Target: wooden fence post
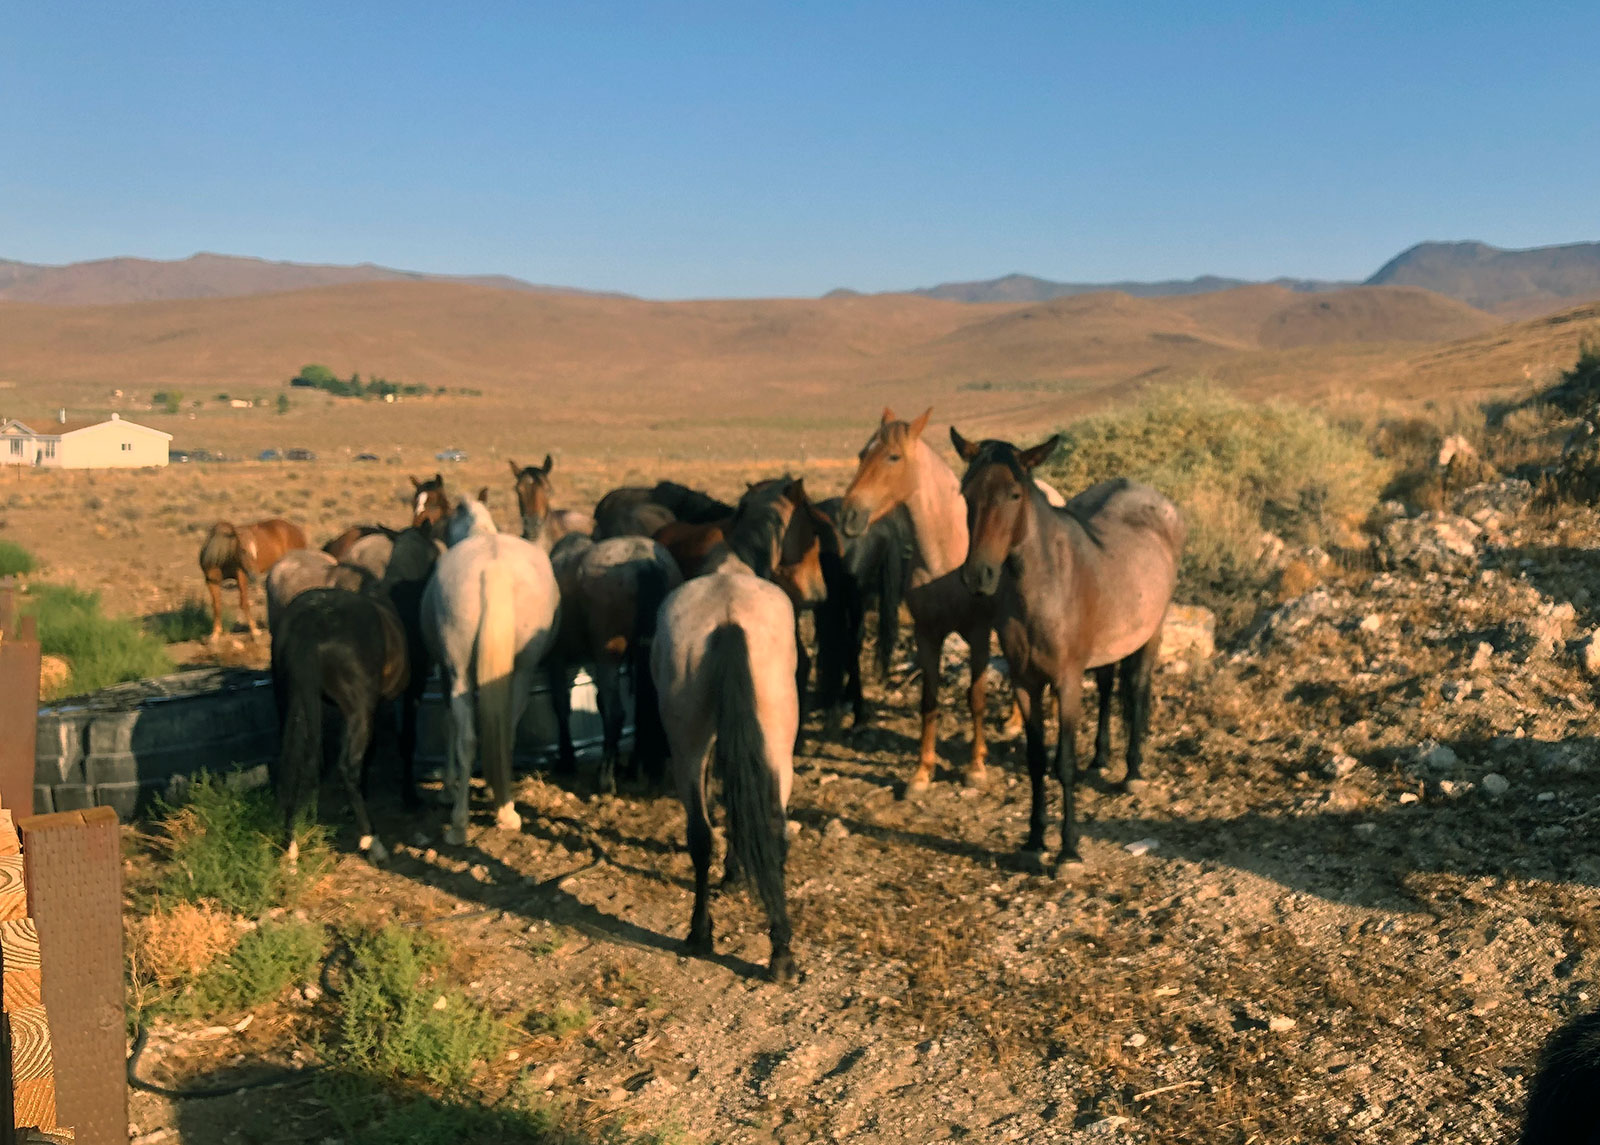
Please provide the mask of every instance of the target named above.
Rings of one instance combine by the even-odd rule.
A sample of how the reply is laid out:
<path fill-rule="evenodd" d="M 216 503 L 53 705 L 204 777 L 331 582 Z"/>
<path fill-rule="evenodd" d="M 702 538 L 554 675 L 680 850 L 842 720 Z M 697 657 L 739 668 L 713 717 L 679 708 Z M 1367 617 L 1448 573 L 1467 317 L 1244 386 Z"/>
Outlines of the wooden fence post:
<path fill-rule="evenodd" d="M 40 650 L 34 617 L 28 616 L 18 620 L 14 578 L 0 579 L 0 805 L 18 814 L 27 814 L 35 808 L 34 794 Z"/>

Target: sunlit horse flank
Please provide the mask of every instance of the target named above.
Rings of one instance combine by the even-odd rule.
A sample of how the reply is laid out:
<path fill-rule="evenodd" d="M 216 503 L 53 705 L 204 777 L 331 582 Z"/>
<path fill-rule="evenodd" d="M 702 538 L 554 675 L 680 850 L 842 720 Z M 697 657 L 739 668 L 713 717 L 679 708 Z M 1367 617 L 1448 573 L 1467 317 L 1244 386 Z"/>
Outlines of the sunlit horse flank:
<path fill-rule="evenodd" d="M 240 608 L 253 641 L 258 634 L 248 590 L 250 580 L 264 578 L 284 553 L 307 547 L 307 540 L 302 527 L 280 518 L 272 518 L 239 527 L 225 521 L 219 521 L 212 527 L 199 553 L 199 563 L 209 590 L 213 612 L 212 643 L 220 640 L 222 633 L 221 586 L 224 580 L 234 579 L 238 589 Z"/>
<path fill-rule="evenodd" d="M 511 768 L 515 734 L 542 661 L 555 638 L 559 596 L 549 558 L 538 545 L 498 531 L 482 499 L 461 499 L 446 526 L 447 551 L 440 557 L 422 598 L 422 630 L 429 654 L 441 667 L 449 697 L 450 732 L 445 788 L 453 803 L 445 838 L 453 845 L 465 843 L 471 774 L 480 749 L 484 773 L 492 789 L 498 827 L 517 830 L 521 822 L 511 803 Z"/>
<path fill-rule="evenodd" d="M 952 426 L 951 439 L 968 467 L 961 486 L 969 508 L 971 542 L 960 577 L 977 598 L 994 603 L 997 627 L 1025 722 L 1032 805 L 1026 851 L 1043 852 L 1046 810 L 1043 708 L 1045 686 L 1055 690 L 1059 722 L 1054 764 L 1064 801 L 1060 863 L 1079 860 L 1073 800 L 1077 772 L 1075 739 L 1085 670 L 1118 666 L 1128 733 L 1126 783 L 1138 780 L 1149 719 L 1151 673 L 1158 654 L 1163 622 L 1175 585 L 1186 529 L 1177 507 L 1153 488 L 1121 479 L 1102 481 L 1055 510 L 1034 482 L 1033 471 L 1056 449 L 1058 436 L 1025 451 L 1003 441 L 968 442 Z M 1102 695 L 1109 695 L 1109 681 L 1102 675 Z"/>
<path fill-rule="evenodd" d="M 592 534 L 595 527 L 595 518 L 578 511 L 552 508 L 554 489 L 550 476 L 554 459 L 547 453 L 541 466 L 520 467 L 514 460 L 507 462 L 513 475 L 521 522 L 521 535 L 525 539 L 538 544 L 548 552 L 565 536 L 573 533 Z"/>

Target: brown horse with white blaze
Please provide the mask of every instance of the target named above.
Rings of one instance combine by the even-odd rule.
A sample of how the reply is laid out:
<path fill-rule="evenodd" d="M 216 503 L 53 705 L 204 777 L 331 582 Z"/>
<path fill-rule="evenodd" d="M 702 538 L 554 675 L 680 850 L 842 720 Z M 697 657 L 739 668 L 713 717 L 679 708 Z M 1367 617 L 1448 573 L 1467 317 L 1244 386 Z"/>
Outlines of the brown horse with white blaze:
<path fill-rule="evenodd" d="M 444 536 L 444 526 L 452 511 L 452 505 L 446 493 L 442 474 L 436 473 L 432 478 L 425 480 L 410 478 L 414 490 L 412 527 L 424 530 L 430 538 L 443 540 Z"/>
<path fill-rule="evenodd" d="M 957 631 L 969 645 L 970 679 L 968 697 L 972 731 L 971 757 L 963 778 L 968 785 L 982 784 L 986 777 L 984 722 L 987 703 L 985 672 L 988 666 L 994 607 L 991 599 L 975 595 L 961 582 L 960 571 L 968 553 L 967 507 L 954 471 L 922 438 L 931 409 L 910 423 L 899 419 L 886 407 L 880 425 L 861 451 L 858 469 L 839 508 L 839 527 L 847 537 L 857 537 L 902 505 L 910 518 L 914 552 L 904 600 L 914 620 L 917 664 L 921 673 L 922 730 L 918 766 L 907 786 L 908 794 L 928 789 L 936 766 L 940 653 L 947 635 Z"/>
<path fill-rule="evenodd" d="M 217 522 L 210 531 L 199 554 L 199 562 L 212 600 L 214 623 L 211 638 L 213 643 L 222 637 L 221 585 L 226 580 L 235 580 L 239 594 L 240 611 L 244 615 L 252 641 L 258 633 L 248 591 L 250 579 L 262 579 L 285 553 L 307 547 L 307 538 L 301 527 L 281 518 L 272 518 L 241 526 L 224 521 Z"/>
<path fill-rule="evenodd" d="M 553 457 L 547 453 L 541 466 L 520 467 L 514 460 L 508 461 L 514 480 L 522 526 L 522 538 L 541 545 L 548 553 L 562 537 L 572 533 L 592 534 L 595 527 L 594 518 L 579 511 L 553 508 L 554 487 L 550 479 Z"/>
<path fill-rule="evenodd" d="M 1034 482 L 1032 472 L 1057 448 L 1058 436 L 1028 450 L 998 440 L 967 441 L 952 426 L 951 437 L 959 455 L 969 464 L 961 486 L 969 508 L 971 542 L 960 577 L 978 599 L 994 602 L 996 623 L 1024 719 L 1033 804 L 1025 851 L 1043 852 L 1046 809 L 1043 704 L 1046 684 L 1054 690 L 1060 719 L 1054 765 L 1063 793 L 1061 864 L 1079 861 L 1073 799 L 1077 768 L 1075 740 L 1085 670 L 1119 666 L 1128 736 L 1126 783 L 1138 779 L 1149 721 L 1150 680 L 1186 534 L 1181 514 L 1172 502 L 1152 488 L 1123 479 L 1100 482 L 1055 510 Z"/>

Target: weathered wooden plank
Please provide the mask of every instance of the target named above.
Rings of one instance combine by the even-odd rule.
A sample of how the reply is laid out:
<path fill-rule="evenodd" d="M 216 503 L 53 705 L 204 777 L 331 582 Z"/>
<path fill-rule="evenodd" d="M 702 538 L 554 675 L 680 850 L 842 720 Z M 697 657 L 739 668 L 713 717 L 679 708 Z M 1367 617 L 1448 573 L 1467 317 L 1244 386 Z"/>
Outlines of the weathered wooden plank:
<path fill-rule="evenodd" d="M 27 1007 L 42 1005 L 41 984 L 41 965 L 37 929 L 31 918 L 0 921 L 0 966 L 4 967 L 0 979 L 4 989 L 0 993 L 0 1004 L 7 1013 Z"/>
<path fill-rule="evenodd" d="M 16 617 L 12 579 L 6 578 L 0 585 L 0 657 L 0 772 L 0 805 L 22 814 L 33 811 L 40 654 L 34 616 Z"/>
<path fill-rule="evenodd" d="M 0 808 L 0 857 L 20 854 L 20 839 L 14 824 L 13 812 L 7 808 Z"/>
<path fill-rule="evenodd" d="M 16 1130 L 16 1145 L 74 1145 L 75 1139 L 73 1130 L 69 1128 L 55 1127 L 42 1129 L 33 1127 Z"/>
<path fill-rule="evenodd" d="M 28 915 L 28 905 L 24 858 L 19 854 L 0 857 L 0 921 L 24 918 Z"/>
<path fill-rule="evenodd" d="M 56 1061 L 72 1063 L 56 1079 L 57 1122 L 74 1127 L 77 1141 L 92 1145 L 124 1145 L 128 1120 L 126 1074 L 121 905 L 121 859 L 117 815 L 108 807 L 31 817 L 18 820 L 27 872 L 28 911 L 36 924 L 43 966 L 42 991 Z"/>
<path fill-rule="evenodd" d="M 13 1115 L 16 1126 L 53 1126 L 56 1122 L 56 1093 L 49 1023 L 43 1006 L 31 1006 L 6 1011 L 11 1024 L 12 1044 Z"/>

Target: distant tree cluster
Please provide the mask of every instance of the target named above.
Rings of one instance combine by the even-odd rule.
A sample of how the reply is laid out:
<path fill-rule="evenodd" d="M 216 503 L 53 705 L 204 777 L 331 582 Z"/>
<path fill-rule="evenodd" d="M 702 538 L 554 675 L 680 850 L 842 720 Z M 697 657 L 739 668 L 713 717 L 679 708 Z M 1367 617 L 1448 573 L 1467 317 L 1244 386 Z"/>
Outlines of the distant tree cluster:
<path fill-rule="evenodd" d="M 183 395 L 181 391 L 159 391 L 152 395 L 152 405 L 163 407 L 166 412 L 174 414 L 179 412 Z"/>
<path fill-rule="evenodd" d="M 444 386 L 431 391 L 427 385 L 394 383 L 375 375 L 363 381 L 357 372 L 345 380 L 323 365 L 311 364 L 306 366 L 289 382 L 292 387 L 316 389 L 338 397 L 381 398 L 389 396 L 424 396 L 431 392 L 444 393 Z"/>

